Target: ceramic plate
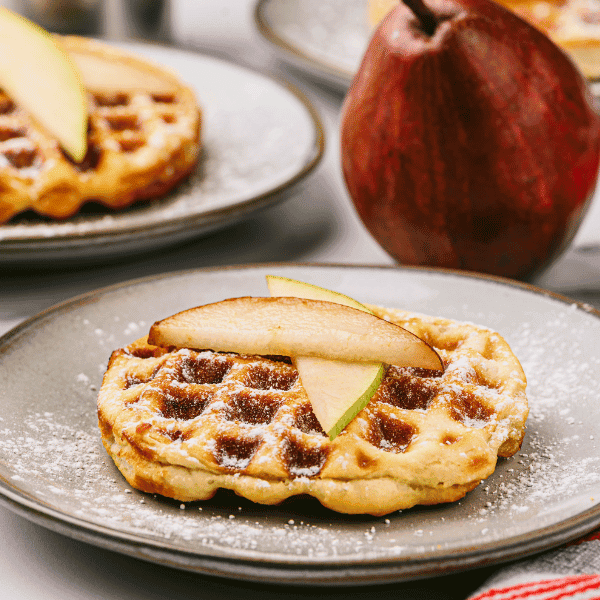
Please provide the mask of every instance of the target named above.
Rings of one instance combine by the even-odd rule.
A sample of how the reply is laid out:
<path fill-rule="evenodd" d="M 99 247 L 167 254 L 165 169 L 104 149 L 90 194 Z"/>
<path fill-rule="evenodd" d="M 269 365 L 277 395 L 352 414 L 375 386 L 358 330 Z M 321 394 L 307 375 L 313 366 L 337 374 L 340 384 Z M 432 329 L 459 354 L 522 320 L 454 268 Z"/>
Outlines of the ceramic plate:
<path fill-rule="evenodd" d="M 278 264 L 184 272 L 146 279 L 91 293 L 42 313 L 0 338 L 0 502 L 23 516 L 72 537 L 147 560 L 204 573 L 252 581 L 309 584 L 355 584 L 400 581 L 497 563 L 547 549 L 590 531 L 600 523 L 600 437 L 596 426 L 600 418 L 600 312 L 524 285 L 452 272 L 386 267 L 311 266 Z M 234 296 L 267 294 L 265 275 L 273 272 L 335 289 L 363 301 L 480 323 L 503 333 L 520 359 L 529 378 L 530 421 L 521 453 L 500 461 L 496 473 L 458 503 L 396 512 L 383 518 L 343 516 L 321 508 L 316 501 L 295 499 L 278 507 L 258 506 L 222 492 L 209 502 L 183 504 L 130 489 L 102 447 L 96 421 L 96 394 L 111 351 L 143 335 L 154 321 L 187 307 Z"/>
<path fill-rule="evenodd" d="M 203 151 L 198 167 L 189 180 L 163 199 L 147 203 L 140 203 L 120 212 L 92 213 L 84 208 L 83 213 L 64 222 L 50 222 L 40 219 L 22 219 L 0 226 L 0 264 L 30 262 L 100 260 L 151 250 L 202 235 L 242 220 L 256 211 L 288 197 L 319 162 L 323 152 L 324 136 L 320 119 L 306 98 L 293 89 L 257 73 L 217 59 L 171 48 L 149 45 L 120 44 L 119 46 L 173 70 L 194 89 L 203 111 Z"/>
<path fill-rule="evenodd" d="M 364 0 L 346 0 L 342 3 L 338 0 L 258 0 L 255 11 L 255 20 L 260 32 L 279 52 L 286 61 L 315 77 L 343 92 L 348 88 L 366 50 L 371 34 L 368 18 L 368 3 Z M 592 82 L 592 89 L 596 96 L 600 96 L 600 82 Z"/>
<path fill-rule="evenodd" d="M 340 91 L 346 90 L 359 66 L 363 54 L 366 49 L 370 34 L 367 16 L 367 3 L 363 0 L 347 0 L 343 3 L 336 0 L 258 0 L 255 11 L 255 20 L 259 30 L 266 39 L 271 42 L 285 60 L 316 78 L 335 87 Z"/>

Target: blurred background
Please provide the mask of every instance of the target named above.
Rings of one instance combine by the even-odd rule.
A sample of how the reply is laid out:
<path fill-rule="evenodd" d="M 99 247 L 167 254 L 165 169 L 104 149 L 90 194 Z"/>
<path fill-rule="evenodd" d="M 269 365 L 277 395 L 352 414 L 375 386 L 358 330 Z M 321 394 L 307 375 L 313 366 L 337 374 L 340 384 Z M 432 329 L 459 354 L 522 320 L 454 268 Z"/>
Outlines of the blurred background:
<path fill-rule="evenodd" d="M 6 327 L 58 300 L 107 284 L 173 269 L 268 261 L 325 261 L 361 264 L 395 264 L 393 260 L 368 233 L 354 210 L 341 175 L 339 151 L 339 115 L 345 92 L 344 86 L 299 65 L 293 52 L 285 52 L 260 32 L 255 15 L 256 1 L 250 0 L 0 0 L 0 4 L 21 12 L 50 30 L 85 34 L 113 41 L 130 40 L 155 42 L 222 58 L 291 84 L 301 91 L 315 107 L 323 122 L 326 138 L 325 154 L 318 168 L 310 177 L 300 194 L 226 231 L 166 251 L 160 256 L 141 256 L 123 263 L 96 269 L 90 278 L 69 273 L 37 273 L 48 284 L 44 293 L 32 282 L 27 307 L 17 308 L 26 282 L 23 273 L 4 276 L 5 292 L 13 296 L 15 303 L 0 309 Z M 600 307 L 600 204 L 595 200 L 573 243 L 555 264 L 534 281 L 538 285 Z M 328 43 L 350 55 L 350 62 L 357 59 L 369 34 L 366 3 L 325 1 L 321 3 L 305 3 L 307 13 L 314 4 L 320 7 L 307 43 Z M 343 21 L 342 33 L 336 39 L 334 30 Z M 287 31 L 294 34 L 293 23 L 287 23 Z M 356 34 L 357 22 L 362 19 L 361 30 Z M 35 296 L 42 293 L 43 301 L 35 302 Z M 55 283 L 60 290 L 52 294 Z M 280 20 L 286 15 L 276 15 Z"/>

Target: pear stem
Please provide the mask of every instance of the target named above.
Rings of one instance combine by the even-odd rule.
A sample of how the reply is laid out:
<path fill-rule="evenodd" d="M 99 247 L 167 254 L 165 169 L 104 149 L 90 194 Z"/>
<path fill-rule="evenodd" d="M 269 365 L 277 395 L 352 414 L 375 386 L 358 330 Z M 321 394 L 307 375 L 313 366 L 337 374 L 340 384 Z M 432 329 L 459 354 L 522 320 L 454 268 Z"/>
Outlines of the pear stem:
<path fill-rule="evenodd" d="M 403 3 L 416 15 L 420 22 L 423 32 L 430 36 L 434 34 L 436 30 L 438 22 L 436 17 L 432 11 L 428 8 L 422 0 L 403 0 Z"/>

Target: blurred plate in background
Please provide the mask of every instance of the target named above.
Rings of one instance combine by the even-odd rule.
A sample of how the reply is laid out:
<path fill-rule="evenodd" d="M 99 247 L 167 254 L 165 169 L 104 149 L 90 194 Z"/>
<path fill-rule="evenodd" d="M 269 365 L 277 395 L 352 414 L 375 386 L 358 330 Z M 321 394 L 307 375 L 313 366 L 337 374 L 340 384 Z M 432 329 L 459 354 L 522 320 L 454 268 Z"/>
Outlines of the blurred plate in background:
<path fill-rule="evenodd" d="M 349 0 L 342 2 L 335 0 L 259 0 L 255 12 L 255 18 L 259 31 L 279 52 L 283 59 L 297 68 L 343 92 L 347 89 L 357 69 L 368 42 L 370 30 L 367 18 L 367 3 L 360 0 Z"/>
<path fill-rule="evenodd" d="M 155 45 L 135 44 L 114 44 L 119 47 L 171 69 L 194 90 L 203 113 L 201 159 L 191 177 L 164 198 L 137 204 L 118 212 L 87 206 L 77 215 L 65 221 L 53 221 L 28 215 L 0 226 L 0 265 L 98 262 L 156 249 L 194 238 L 236 223 L 263 209 L 289 197 L 320 161 L 324 146 L 324 131 L 319 117 L 310 102 L 296 90 L 263 75 L 227 62 L 198 54 Z"/>
<path fill-rule="evenodd" d="M 255 12 L 255 20 L 262 35 L 274 45 L 286 61 L 341 91 L 346 90 L 359 66 L 373 28 L 398 0 L 347 0 L 343 3 L 336 0 L 258 0 Z M 535 21 L 537 26 L 562 47 L 575 59 L 583 73 L 591 80 L 600 79 L 600 2 L 596 0 L 502 0 L 503 4 L 529 21 Z"/>

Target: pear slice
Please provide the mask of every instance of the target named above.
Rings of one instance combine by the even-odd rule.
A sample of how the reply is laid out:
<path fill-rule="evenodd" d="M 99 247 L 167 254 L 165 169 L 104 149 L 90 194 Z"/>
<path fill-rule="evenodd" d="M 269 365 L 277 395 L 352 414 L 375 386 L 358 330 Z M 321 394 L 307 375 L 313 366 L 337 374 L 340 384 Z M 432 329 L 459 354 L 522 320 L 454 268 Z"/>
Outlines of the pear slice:
<path fill-rule="evenodd" d="M 268 289 L 272 297 L 293 297 L 334 302 L 373 314 L 367 307 L 357 301 L 346 295 L 311 284 L 285 277 L 270 275 L 266 276 Z"/>
<path fill-rule="evenodd" d="M 382 362 L 349 362 L 301 356 L 296 356 L 293 360 L 306 393 L 317 419 L 328 436 L 332 440 L 344 429 L 369 402 L 385 376 L 386 368 Z M 266 279 L 271 296 L 278 297 L 290 296 L 316 300 L 327 300 L 355 308 L 371 314 L 370 310 L 350 297 L 315 285 L 283 277 L 268 275 Z"/>
<path fill-rule="evenodd" d="M 387 366 L 381 362 L 351 362 L 311 357 L 294 357 L 293 361 L 316 418 L 331 440 L 335 439 L 370 401 L 384 378 Z"/>
<path fill-rule="evenodd" d="M 13 101 L 25 110 L 56 139 L 68 154 L 76 161 L 81 161 L 86 153 L 88 116 L 87 99 L 80 75 L 76 67 L 55 37 L 37 25 L 4 7 L 0 7 L 0 54 L 3 58 L 0 62 L 0 87 L 10 96 Z"/>
<path fill-rule="evenodd" d="M 434 350 L 421 339 L 399 326 L 357 309 L 331 302 L 290 297 L 265 298 L 261 297 L 244 297 L 231 299 L 186 310 L 154 324 L 150 330 L 149 341 L 153 345 L 191 348 L 259 355 L 309 356 L 355 362 L 383 362 L 400 366 L 412 366 L 428 369 L 441 369 L 441 362 Z"/>

